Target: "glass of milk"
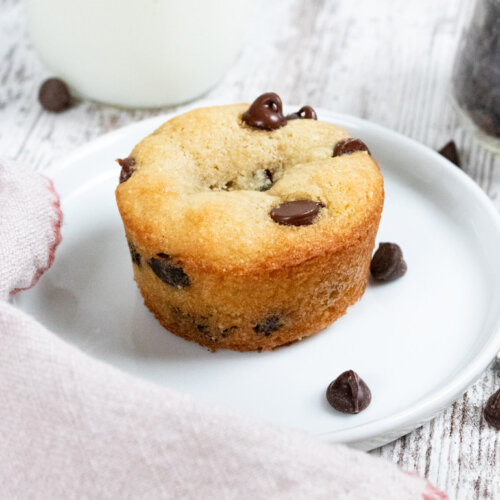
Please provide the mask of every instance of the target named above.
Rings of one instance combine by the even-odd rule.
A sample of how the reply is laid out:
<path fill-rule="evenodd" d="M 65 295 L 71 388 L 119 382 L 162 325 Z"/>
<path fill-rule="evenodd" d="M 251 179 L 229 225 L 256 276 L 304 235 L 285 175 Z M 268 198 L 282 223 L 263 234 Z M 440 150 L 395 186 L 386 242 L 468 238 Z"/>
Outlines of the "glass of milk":
<path fill-rule="evenodd" d="M 252 0 L 26 0 L 29 29 L 32 41 L 42 59 L 53 73 L 64 80 L 76 94 L 101 102 L 119 106 L 137 108 L 156 107 L 174 104 L 194 99 L 215 85 L 231 64 L 241 47 L 251 12 Z"/>

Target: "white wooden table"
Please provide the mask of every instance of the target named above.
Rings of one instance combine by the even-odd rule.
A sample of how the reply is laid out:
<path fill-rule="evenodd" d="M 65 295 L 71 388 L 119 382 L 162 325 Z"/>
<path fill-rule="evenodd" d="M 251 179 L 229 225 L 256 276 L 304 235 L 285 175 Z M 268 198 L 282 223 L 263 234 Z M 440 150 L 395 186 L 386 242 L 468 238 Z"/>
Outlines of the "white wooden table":
<path fill-rule="evenodd" d="M 268 1 L 259 26 L 255 27 L 244 49 L 227 75 L 206 97 L 223 102 L 247 101 L 267 90 L 277 91 L 285 102 L 304 103 L 366 118 L 407 135 L 433 148 L 438 148 L 453 137 L 459 147 L 464 170 L 475 179 L 500 208 L 500 160 L 479 147 L 470 134 L 461 127 L 449 99 L 450 75 L 458 39 L 472 9 L 472 0 L 405 0 L 274 0 Z M 0 154 L 43 169 L 75 148 L 104 133 L 130 123 L 165 111 L 125 111 L 84 101 L 61 115 L 49 114 L 41 109 L 37 101 L 38 86 L 49 74 L 35 55 L 27 36 L 21 0 L 0 0 Z M 500 491 L 500 432 L 489 427 L 481 418 L 482 405 L 500 383 L 500 362 L 497 361 L 465 395 L 434 420 L 408 435 L 373 452 L 427 477 L 453 498 L 464 500 L 494 498 L 494 491 Z"/>

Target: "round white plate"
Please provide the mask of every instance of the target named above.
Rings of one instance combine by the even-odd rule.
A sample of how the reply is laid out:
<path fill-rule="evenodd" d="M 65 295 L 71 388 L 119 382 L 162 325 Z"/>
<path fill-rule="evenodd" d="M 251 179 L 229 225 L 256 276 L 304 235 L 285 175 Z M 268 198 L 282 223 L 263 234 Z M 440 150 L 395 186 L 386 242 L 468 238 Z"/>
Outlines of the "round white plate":
<path fill-rule="evenodd" d="M 55 264 L 34 289 L 19 295 L 15 302 L 65 339 L 88 353 L 126 371 L 246 415 L 311 433 L 327 440 L 345 442 L 367 450 L 390 441 L 416 427 L 460 395 L 479 376 L 500 348 L 500 266 L 497 259 L 500 246 L 500 219 L 494 207 L 478 186 L 456 167 L 431 150 L 403 136 L 366 121 L 319 110 L 319 118 L 342 125 L 354 136 L 366 141 L 385 176 L 386 200 L 377 241 L 397 242 L 402 248 L 409 267 L 404 278 L 384 285 L 370 283 L 364 296 L 346 315 L 322 333 L 300 343 L 271 352 L 258 353 L 212 352 L 166 332 L 146 309 L 132 277 L 130 258 L 114 196 L 119 170 L 114 158 L 127 156 L 135 144 L 169 117 L 163 116 L 137 123 L 102 137 L 85 146 L 49 172 L 61 196 L 64 215 L 63 240 L 57 252 Z M 324 393 L 330 381 L 346 369 L 356 370 L 372 389 L 372 404 L 359 415 L 343 415 L 330 408 Z"/>

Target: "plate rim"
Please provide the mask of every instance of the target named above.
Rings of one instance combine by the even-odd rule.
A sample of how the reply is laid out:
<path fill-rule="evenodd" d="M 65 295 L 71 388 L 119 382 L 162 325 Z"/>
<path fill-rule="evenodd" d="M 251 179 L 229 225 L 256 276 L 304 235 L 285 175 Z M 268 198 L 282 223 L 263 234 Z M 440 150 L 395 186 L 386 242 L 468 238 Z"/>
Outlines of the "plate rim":
<path fill-rule="evenodd" d="M 499 353 L 500 349 L 500 311 L 496 317 L 490 333 L 483 346 L 455 377 L 428 394 L 412 406 L 389 416 L 379 418 L 373 421 L 342 430 L 313 434 L 318 438 L 332 442 L 340 442 L 368 449 L 387 443 L 409 432 L 436 415 L 440 411 L 457 399 L 477 380 Z M 349 123 L 354 127 L 362 128 L 370 128 L 375 132 L 397 142 L 403 146 L 406 144 L 433 158 L 433 162 L 437 162 L 448 176 L 454 177 L 478 203 L 500 235 L 500 214 L 492 201 L 479 185 L 464 171 L 426 145 L 399 132 L 366 119 L 321 108 L 316 108 L 318 115 L 327 122 L 338 123 L 349 130 Z M 118 140 L 122 135 L 140 127 L 146 128 L 151 124 L 151 132 L 166 120 L 195 108 L 220 105 L 217 101 L 201 100 L 158 115 L 134 122 L 99 136 L 80 146 L 39 173 L 49 177 L 55 176 L 79 158 Z M 376 444 L 367 446 L 366 442 L 378 440 Z M 147 382 L 159 385 L 154 381 L 147 378 Z M 298 107 L 292 104 L 286 108 Z"/>

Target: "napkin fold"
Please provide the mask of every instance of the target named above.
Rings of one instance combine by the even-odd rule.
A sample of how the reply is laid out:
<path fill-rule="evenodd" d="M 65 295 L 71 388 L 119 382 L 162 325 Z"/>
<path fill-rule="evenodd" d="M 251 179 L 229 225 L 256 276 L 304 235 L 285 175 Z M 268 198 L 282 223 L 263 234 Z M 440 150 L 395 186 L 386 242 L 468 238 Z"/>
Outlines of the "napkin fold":
<path fill-rule="evenodd" d="M 239 499 L 438 500 L 447 498 L 421 477 L 406 473 L 391 463 L 345 446 L 328 444 L 298 432 L 282 429 L 202 404 L 190 397 L 136 378 L 90 357 L 68 344 L 8 302 L 9 296 L 34 285 L 53 262 L 56 248 L 61 240 L 62 213 L 57 195 L 48 179 L 18 164 L 0 160 L 0 488 L 2 499 L 70 499 L 75 498 L 108 499 Z"/>

